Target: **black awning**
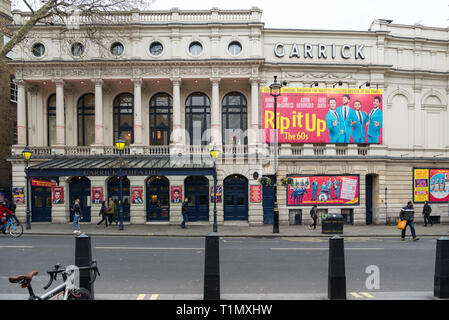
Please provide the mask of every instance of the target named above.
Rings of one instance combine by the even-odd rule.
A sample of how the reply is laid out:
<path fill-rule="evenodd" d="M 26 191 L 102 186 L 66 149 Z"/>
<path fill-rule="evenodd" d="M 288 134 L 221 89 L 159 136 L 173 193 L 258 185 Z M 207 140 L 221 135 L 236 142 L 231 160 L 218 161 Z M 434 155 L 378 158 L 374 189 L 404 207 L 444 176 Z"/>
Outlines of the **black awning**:
<path fill-rule="evenodd" d="M 116 156 L 94 156 L 74 157 L 64 156 L 34 165 L 28 168 L 28 176 L 33 177 L 79 176 L 116 176 L 120 175 L 127 176 L 158 176 L 189 175 L 214 175 L 216 171 L 211 160 L 192 160 L 188 158 L 175 158 L 164 156 L 142 156 L 121 157 L 121 159 Z"/>

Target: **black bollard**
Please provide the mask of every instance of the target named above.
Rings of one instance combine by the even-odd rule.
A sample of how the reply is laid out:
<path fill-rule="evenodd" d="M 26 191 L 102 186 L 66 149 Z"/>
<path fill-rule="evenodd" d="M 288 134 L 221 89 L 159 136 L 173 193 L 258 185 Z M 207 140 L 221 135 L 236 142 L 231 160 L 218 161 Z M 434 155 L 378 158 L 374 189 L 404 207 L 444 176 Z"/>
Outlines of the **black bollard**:
<path fill-rule="evenodd" d="M 90 265 L 92 260 L 91 241 L 90 237 L 85 234 L 75 237 L 75 266 L 82 267 Z M 91 300 L 94 300 L 94 288 L 93 284 L 94 283 L 90 284 L 93 278 L 93 270 L 80 270 L 79 275 L 80 273 L 79 287 L 84 288 L 90 291 Z"/>
<path fill-rule="evenodd" d="M 279 233 L 279 212 L 278 207 L 276 202 L 275 201 L 273 212 L 273 233 Z"/>
<path fill-rule="evenodd" d="M 434 296 L 438 298 L 449 298 L 449 237 L 442 237 L 437 240 L 436 255 L 435 269 L 434 282 Z"/>
<path fill-rule="evenodd" d="M 215 233 L 211 233 L 206 236 L 205 243 L 205 254 L 204 289 L 204 293 L 203 300 L 220 300 L 220 279 L 219 256 L 219 237 Z"/>
<path fill-rule="evenodd" d="M 335 236 L 329 239 L 329 260 L 328 283 L 328 298 L 332 300 L 346 300 L 346 284 L 345 269 L 344 246 L 344 238 L 339 236 Z"/>

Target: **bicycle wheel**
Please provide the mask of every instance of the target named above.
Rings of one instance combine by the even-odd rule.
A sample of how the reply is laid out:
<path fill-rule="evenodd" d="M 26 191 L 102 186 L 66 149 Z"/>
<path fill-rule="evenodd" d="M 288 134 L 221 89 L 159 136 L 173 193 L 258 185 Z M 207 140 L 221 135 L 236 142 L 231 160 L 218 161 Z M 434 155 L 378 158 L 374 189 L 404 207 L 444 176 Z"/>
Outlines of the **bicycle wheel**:
<path fill-rule="evenodd" d="M 23 226 L 20 224 L 10 224 L 8 227 L 7 232 L 13 237 L 20 237 L 23 233 Z"/>
<path fill-rule="evenodd" d="M 73 290 L 72 290 L 68 296 L 68 300 L 90 300 L 90 291 L 84 288 L 78 288 Z"/>

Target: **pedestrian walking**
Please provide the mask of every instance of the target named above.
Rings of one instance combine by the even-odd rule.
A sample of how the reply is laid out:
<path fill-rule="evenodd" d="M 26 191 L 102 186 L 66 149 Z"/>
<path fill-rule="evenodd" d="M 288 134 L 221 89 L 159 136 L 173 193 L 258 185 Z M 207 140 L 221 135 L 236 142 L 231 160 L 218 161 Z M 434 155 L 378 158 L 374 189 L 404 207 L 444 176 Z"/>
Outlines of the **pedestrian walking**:
<path fill-rule="evenodd" d="M 313 219 L 313 223 L 309 225 L 309 230 L 311 230 L 313 225 L 313 229 L 316 229 L 317 219 L 317 205 L 314 205 L 311 209 L 309 213 L 310 213 L 311 218 Z"/>
<path fill-rule="evenodd" d="M 74 204 L 70 210 L 73 212 L 73 223 L 74 229 L 73 233 L 80 233 L 80 227 L 79 222 L 81 218 L 82 220 L 82 214 L 81 209 L 79 204 L 80 200 L 79 198 L 76 198 L 74 202 Z"/>
<path fill-rule="evenodd" d="M 111 196 L 109 199 L 107 210 L 107 214 L 109 225 L 111 225 L 113 221 L 115 221 L 117 225 L 117 221 L 114 217 L 114 211 L 115 205 L 113 200 Z"/>
<path fill-rule="evenodd" d="M 104 200 L 102 203 L 102 206 L 100 210 L 99 214 L 102 218 L 102 220 L 97 223 L 96 227 L 98 228 L 100 224 L 104 221 L 107 228 L 108 226 L 108 216 L 107 212 L 108 208 L 106 207 L 106 203 Z"/>
<path fill-rule="evenodd" d="M 119 218 L 119 216 L 118 218 L 119 208 L 119 201 L 120 200 L 116 199 L 114 201 L 114 218 L 117 226 Z"/>
<path fill-rule="evenodd" d="M 185 197 L 184 202 L 182 204 L 182 212 L 183 220 L 181 224 L 182 229 L 183 228 L 186 228 L 186 223 L 188 220 L 188 197 Z"/>
<path fill-rule="evenodd" d="M 433 223 L 431 217 L 430 219 L 430 214 L 432 210 L 432 209 L 428 201 L 425 201 L 422 214 L 423 214 L 424 218 L 424 227 L 426 227 L 428 222 L 432 227 L 433 225 Z"/>
<path fill-rule="evenodd" d="M 420 240 L 416 236 L 414 225 L 414 212 L 413 201 L 409 201 L 407 205 L 403 207 L 400 213 L 400 217 L 398 217 L 402 220 L 406 220 L 406 225 L 402 231 L 401 236 L 401 240 L 405 242 L 405 235 L 407 226 L 410 226 L 411 232 L 413 238 L 413 242 L 414 241 Z"/>

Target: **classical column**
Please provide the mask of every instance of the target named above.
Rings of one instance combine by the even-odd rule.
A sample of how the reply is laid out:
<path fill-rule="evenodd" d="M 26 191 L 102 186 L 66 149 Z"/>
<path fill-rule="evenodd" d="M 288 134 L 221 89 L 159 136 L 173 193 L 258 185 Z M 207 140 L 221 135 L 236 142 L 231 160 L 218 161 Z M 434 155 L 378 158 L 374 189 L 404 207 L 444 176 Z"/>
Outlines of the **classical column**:
<path fill-rule="evenodd" d="M 248 138 L 249 145 L 252 147 L 258 145 L 259 131 L 259 79 L 250 79 L 251 85 L 251 124 L 250 128 L 251 128 L 250 134 Z"/>
<path fill-rule="evenodd" d="M 104 142 L 103 129 L 104 125 L 103 118 L 103 87 L 104 81 L 101 79 L 93 79 L 95 86 L 95 145 L 94 145 L 96 153 L 102 153 Z"/>
<path fill-rule="evenodd" d="M 24 146 L 27 144 L 26 129 L 26 98 L 25 85 L 25 81 L 21 80 L 16 80 L 15 82 L 17 86 L 17 142 L 18 146 Z"/>
<path fill-rule="evenodd" d="M 64 105 L 64 80 L 53 80 L 56 84 L 56 144 L 59 146 L 65 146 L 65 119 L 64 114 L 65 110 Z"/>
<path fill-rule="evenodd" d="M 422 119 L 421 92 L 422 88 L 421 87 L 421 79 L 415 78 L 414 95 L 415 104 L 414 113 L 414 147 L 423 147 L 423 132 L 422 127 L 423 123 Z"/>
<path fill-rule="evenodd" d="M 211 114 L 211 137 L 210 142 L 218 146 L 222 144 L 220 118 L 220 109 L 219 92 L 219 88 L 220 78 L 211 78 L 212 88 Z"/>
<path fill-rule="evenodd" d="M 142 79 L 133 79 L 134 87 L 134 144 L 137 145 L 142 145 L 142 102 L 141 95 Z"/>
<path fill-rule="evenodd" d="M 173 131 L 171 139 L 171 143 L 174 145 L 184 144 L 184 140 L 182 139 L 183 135 L 181 121 L 181 107 L 180 94 L 180 90 L 181 78 L 172 78 L 173 92 Z"/>

